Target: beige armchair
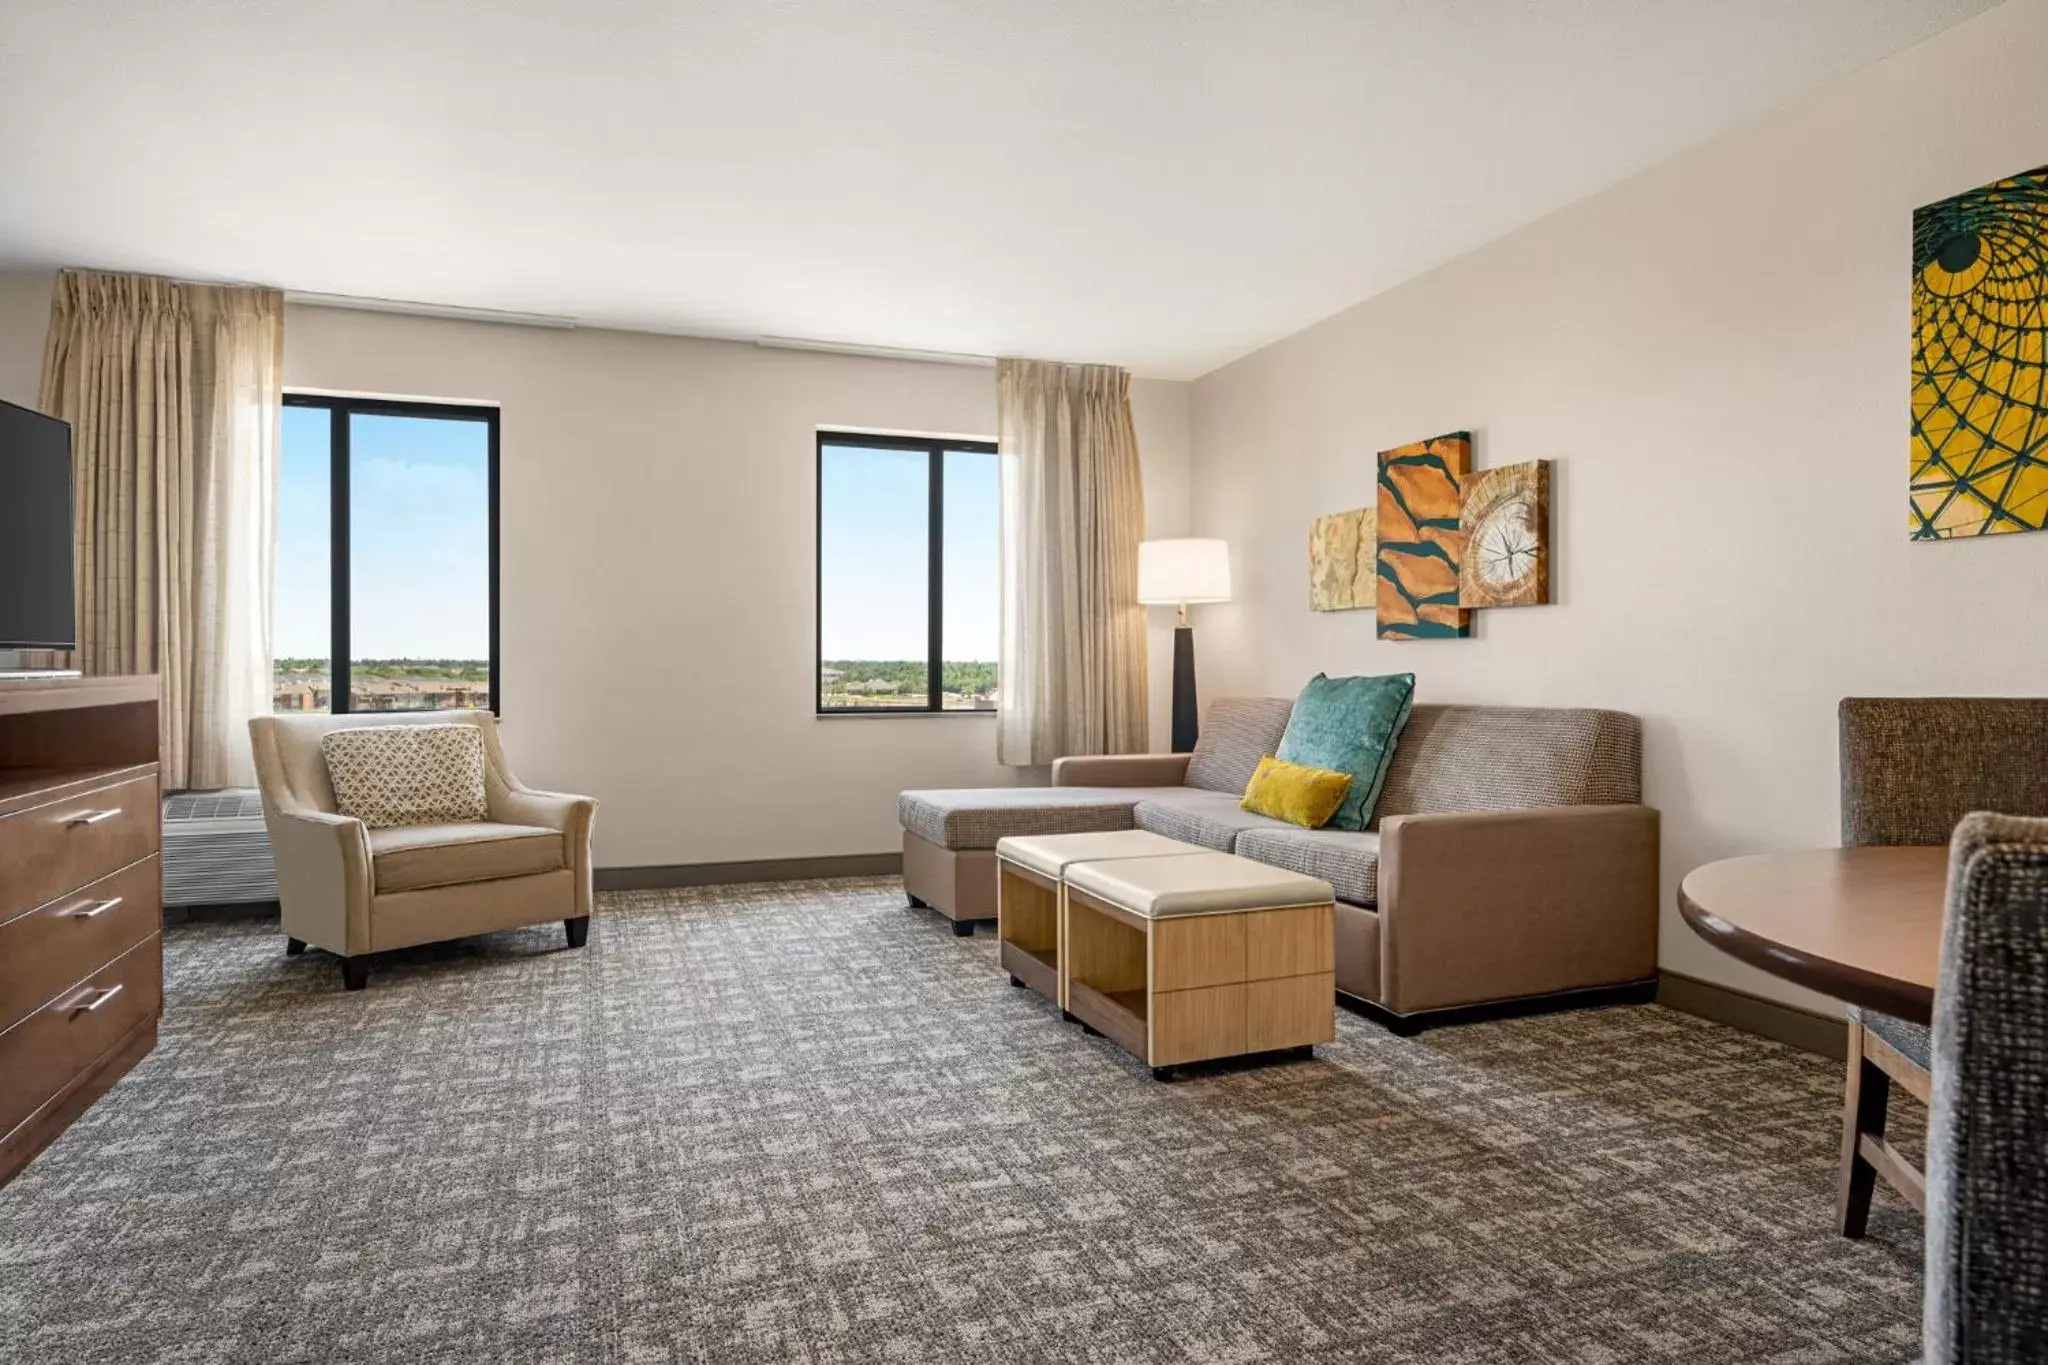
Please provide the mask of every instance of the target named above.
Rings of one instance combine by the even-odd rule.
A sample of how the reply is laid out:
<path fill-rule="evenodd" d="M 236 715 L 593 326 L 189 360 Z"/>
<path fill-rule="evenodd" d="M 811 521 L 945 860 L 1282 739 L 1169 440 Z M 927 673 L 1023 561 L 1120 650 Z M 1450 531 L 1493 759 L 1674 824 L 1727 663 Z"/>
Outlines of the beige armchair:
<path fill-rule="evenodd" d="M 481 711 L 256 717 L 249 724 L 274 861 L 288 954 L 297 955 L 309 944 L 341 957 L 345 988 L 359 990 L 368 982 L 368 954 L 561 919 L 572 949 L 585 943 L 593 901 L 591 834 L 596 804 L 591 798 L 535 791 L 520 784 L 505 764 L 492 714 Z M 339 814 L 320 744 L 324 733 L 350 726 L 471 723 L 483 732 L 489 821 L 370 829 L 359 820 Z"/>

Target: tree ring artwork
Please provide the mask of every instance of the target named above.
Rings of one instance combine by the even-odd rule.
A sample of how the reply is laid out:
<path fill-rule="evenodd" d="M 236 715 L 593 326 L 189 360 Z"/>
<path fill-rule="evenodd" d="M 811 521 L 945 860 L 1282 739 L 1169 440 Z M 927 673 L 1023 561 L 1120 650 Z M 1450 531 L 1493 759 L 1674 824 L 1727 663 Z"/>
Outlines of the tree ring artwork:
<path fill-rule="evenodd" d="M 1467 543 L 1460 569 L 1459 604 L 1466 608 L 1538 606 L 1549 602 L 1549 533 L 1550 461 L 1537 460 L 1483 470 L 1469 478 L 1464 489 L 1461 517 Z"/>

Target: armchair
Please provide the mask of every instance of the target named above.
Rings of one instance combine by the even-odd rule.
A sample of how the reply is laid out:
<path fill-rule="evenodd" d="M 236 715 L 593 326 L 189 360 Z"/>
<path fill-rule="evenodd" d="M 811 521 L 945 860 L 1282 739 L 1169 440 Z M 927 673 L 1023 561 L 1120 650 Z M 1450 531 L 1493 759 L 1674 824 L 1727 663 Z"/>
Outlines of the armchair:
<path fill-rule="evenodd" d="M 586 942 L 593 897 L 591 830 L 597 803 L 591 798 L 536 791 L 521 784 L 505 764 L 493 715 L 480 711 L 255 717 L 249 722 L 256 767 L 275 864 L 288 955 L 312 945 L 340 957 L 346 989 L 366 986 L 370 953 L 562 919 L 572 949 Z M 488 821 L 372 829 L 339 812 L 320 745 L 323 734 L 352 726 L 471 723 L 483 732 Z"/>

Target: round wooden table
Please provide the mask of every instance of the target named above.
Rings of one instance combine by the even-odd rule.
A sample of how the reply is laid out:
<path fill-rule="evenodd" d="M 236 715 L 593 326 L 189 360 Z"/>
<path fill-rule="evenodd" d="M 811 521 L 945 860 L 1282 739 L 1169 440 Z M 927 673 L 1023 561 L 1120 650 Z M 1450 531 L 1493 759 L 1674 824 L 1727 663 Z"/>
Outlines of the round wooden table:
<path fill-rule="evenodd" d="M 1682 915 L 1700 936 L 1737 959 L 1830 996 L 1922 1024 L 1930 1023 L 1945 901 L 1948 850 L 1944 847 L 1870 847 L 1786 852 L 1735 858 L 1699 867 L 1685 877 L 1677 894 Z"/>

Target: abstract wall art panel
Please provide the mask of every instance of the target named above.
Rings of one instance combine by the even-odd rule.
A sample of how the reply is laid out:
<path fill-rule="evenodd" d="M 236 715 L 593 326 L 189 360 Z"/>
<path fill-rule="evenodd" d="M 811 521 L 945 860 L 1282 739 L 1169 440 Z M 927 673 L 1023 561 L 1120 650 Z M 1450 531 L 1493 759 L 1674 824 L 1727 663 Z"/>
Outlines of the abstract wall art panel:
<path fill-rule="evenodd" d="M 1471 433 L 1459 432 L 1381 452 L 1378 457 L 1377 544 L 1377 634 L 1390 639 L 1461 638 L 1470 635 L 1470 614 L 1459 606 L 1460 569 L 1466 542 L 1461 520 L 1461 488 L 1471 469 Z"/>
<path fill-rule="evenodd" d="M 1311 610 L 1325 612 L 1375 608 L 1377 575 L 1375 557 L 1375 508 L 1368 507 L 1316 518 L 1312 523 L 1309 545 Z"/>
<path fill-rule="evenodd" d="M 1459 603 L 1466 608 L 1532 606 L 1549 602 L 1549 539 L 1550 461 L 1538 460 L 1482 470 L 1465 481 L 1461 520 L 1468 541 L 1461 567 Z"/>
<path fill-rule="evenodd" d="M 1939 539 L 2038 530 L 2048 524 L 2048 354 L 2043 353 L 2048 324 L 2048 166 L 1997 181 L 1914 212 L 1912 414 L 1910 469 L 1910 535 L 1915 539 Z"/>

